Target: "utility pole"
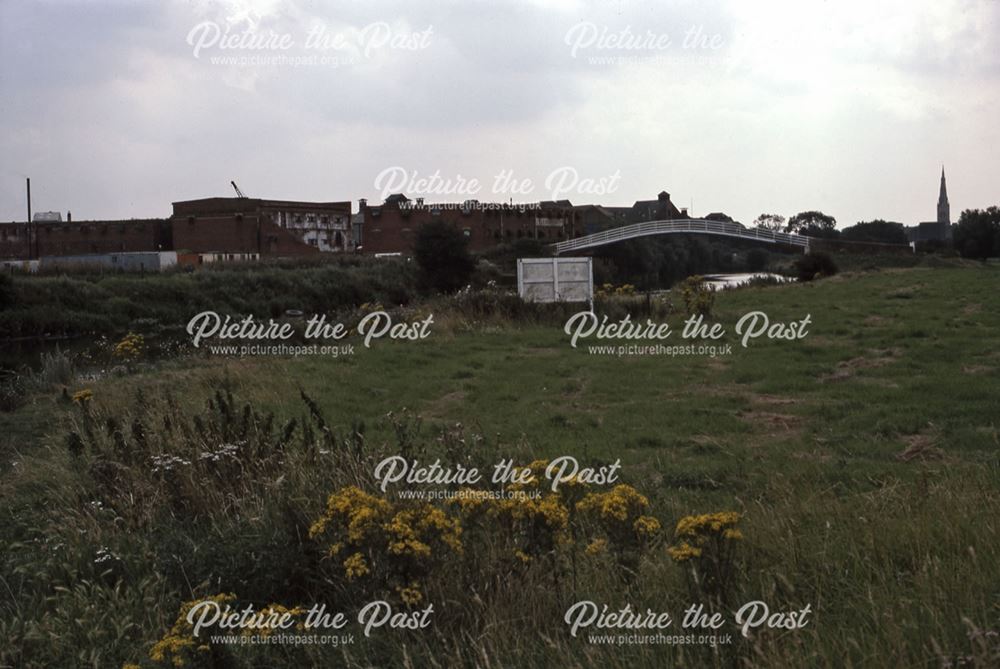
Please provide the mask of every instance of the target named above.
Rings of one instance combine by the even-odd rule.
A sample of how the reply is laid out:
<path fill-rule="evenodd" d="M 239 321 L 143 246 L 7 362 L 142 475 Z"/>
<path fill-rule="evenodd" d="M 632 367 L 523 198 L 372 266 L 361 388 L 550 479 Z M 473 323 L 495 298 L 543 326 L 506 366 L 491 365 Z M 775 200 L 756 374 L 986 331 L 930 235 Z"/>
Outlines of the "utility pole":
<path fill-rule="evenodd" d="M 28 252 L 28 259 L 32 260 L 32 222 L 31 199 L 31 195 L 30 178 L 26 177 L 27 209 L 27 221 L 26 226 L 27 230 Z"/>

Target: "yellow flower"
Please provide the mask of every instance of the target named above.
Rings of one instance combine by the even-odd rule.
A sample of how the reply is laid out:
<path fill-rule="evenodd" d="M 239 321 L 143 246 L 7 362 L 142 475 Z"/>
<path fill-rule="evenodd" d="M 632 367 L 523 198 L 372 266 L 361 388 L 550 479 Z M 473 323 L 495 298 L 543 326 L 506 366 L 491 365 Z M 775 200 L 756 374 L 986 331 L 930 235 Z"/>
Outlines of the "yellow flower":
<path fill-rule="evenodd" d="M 643 515 L 637 518 L 633 524 L 633 527 L 639 536 L 650 536 L 659 531 L 661 526 L 659 521 L 655 517 Z"/>
<path fill-rule="evenodd" d="M 355 553 L 344 561 L 343 565 L 348 579 L 351 580 L 363 576 L 371 571 L 361 553 Z"/>
<path fill-rule="evenodd" d="M 205 644 L 196 645 L 193 635 L 193 629 L 187 618 L 189 611 L 196 605 L 204 601 L 213 601 L 221 607 L 226 604 L 235 600 L 235 594 L 219 594 L 211 597 L 186 602 L 181 606 L 175 622 L 168 633 L 150 648 L 149 655 L 151 660 L 158 663 L 168 661 L 175 667 L 184 666 L 186 657 L 192 652 L 207 652 L 211 649 Z"/>
<path fill-rule="evenodd" d="M 515 555 L 522 563 L 527 564 L 532 561 L 532 557 L 519 549 L 515 551 Z"/>
<path fill-rule="evenodd" d="M 584 512 L 595 511 L 604 520 L 612 520 L 625 521 L 631 516 L 638 516 L 649 507 L 649 500 L 630 486 L 621 483 L 610 491 L 602 493 L 591 493 L 585 496 L 577 505 L 578 510 Z"/>
<path fill-rule="evenodd" d="M 667 549 L 674 560 L 680 562 L 697 557 L 701 557 L 704 548 L 710 548 L 722 540 L 733 541 L 741 540 L 743 536 L 740 530 L 735 527 L 741 519 L 742 515 L 737 512 L 730 511 L 688 516 L 681 518 L 678 522 L 675 529 L 675 535 L 681 542 L 677 545 Z"/>
<path fill-rule="evenodd" d="M 144 338 L 140 335 L 130 332 L 112 348 L 112 355 L 117 358 L 127 360 L 137 359 L 142 353 L 144 346 Z"/>
<path fill-rule="evenodd" d="M 396 589 L 402 601 L 408 605 L 418 605 L 423 599 L 423 595 L 416 583 L 411 583 L 409 587 L 397 587 Z"/>
<path fill-rule="evenodd" d="M 84 404 L 90 401 L 93 397 L 93 391 L 90 389 L 84 389 L 77 392 L 72 395 L 72 401 L 79 404 Z"/>
<path fill-rule="evenodd" d="M 692 546 L 688 542 L 683 542 L 678 546 L 672 546 L 667 548 L 667 552 L 674 561 L 679 562 L 683 562 L 695 557 L 700 557 L 702 554 L 702 549 Z"/>
<path fill-rule="evenodd" d="M 591 541 L 589 545 L 586 547 L 585 552 L 589 555 L 597 555 L 603 553 L 607 547 L 607 539 L 599 538 Z"/>

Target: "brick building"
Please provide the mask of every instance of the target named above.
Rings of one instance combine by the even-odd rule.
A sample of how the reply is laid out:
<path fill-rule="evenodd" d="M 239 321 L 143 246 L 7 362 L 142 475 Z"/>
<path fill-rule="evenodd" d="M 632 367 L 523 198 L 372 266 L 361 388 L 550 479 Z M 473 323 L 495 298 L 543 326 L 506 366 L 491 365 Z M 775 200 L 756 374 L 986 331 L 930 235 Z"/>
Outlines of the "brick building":
<path fill-rule="evenodd" d="M 412 200 L 401 194 L 392 194 L 381 205 L 369 206 L 365 200 L 359 200 L 360 231 L 358 235 L 361 250 L 367 253 L 412 253 L 417 230 L 422 224 L 435 220 L 446 221 L 462 231 L 469 240 L 470 251 L 482 251 L 502 243 L 524 238 L 532 238 L 544 242 L 554 242 L 579 235 L 576 213 L 569 201 L 547 202 L 527 204 L 485 203 L 470 200 L 463 203 L 447 203 L 425 204 L 422 198 Z"/>
<path fill-rule="evenodd" d="M 24 223 L 10 223 L 0 224 L 0 259 L 23 259 L 47 256 L 62 256 L 167 250 L 171 249 L 170 226 L 166 219 L 132 219 L 128 220 L 54 221 L 37 221 L 30 224 Z"/>
<path fill-rule="evenodd" d="M 351 226 L 351 202 L 310 202 L 221 197 L 175 202 L 171 219 L 173 248 L 179 251 L 200 253 L 253 254 L 267 256 L 310 255 L 325 252 L 341 252 L 353 250 L 354 244 Z"/>

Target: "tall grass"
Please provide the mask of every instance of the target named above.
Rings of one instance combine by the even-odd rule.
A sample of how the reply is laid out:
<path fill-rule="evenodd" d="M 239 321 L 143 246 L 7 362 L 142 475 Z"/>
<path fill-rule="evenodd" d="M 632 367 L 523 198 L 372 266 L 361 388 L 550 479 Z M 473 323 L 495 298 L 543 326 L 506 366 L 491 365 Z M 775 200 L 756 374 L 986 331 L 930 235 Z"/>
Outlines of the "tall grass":
<path fill-rule="evenodd" d="M 415 296 L 414 271 L 410 263 L 388 259 L 345 258 L 335 261 L 299 264 L 275 263 L 262 266 L 228 266 L 189 273 L 179 272 L 140 275 L 124 274 L 70 274 L 54 276 L 16 276 L 11 279 L 9 306 L 0 312 L 0 338 L 88 334 L 120 335 L 129 330 L 181 330 L 191 317 L 204 310 L 236 314 L 253 314 L 259 317 L 277 317 L 292 309 L 310 313 L 330 313 L 353 308 L 365 302 L 378 301 L 388 305 L 408 304 Z"/>

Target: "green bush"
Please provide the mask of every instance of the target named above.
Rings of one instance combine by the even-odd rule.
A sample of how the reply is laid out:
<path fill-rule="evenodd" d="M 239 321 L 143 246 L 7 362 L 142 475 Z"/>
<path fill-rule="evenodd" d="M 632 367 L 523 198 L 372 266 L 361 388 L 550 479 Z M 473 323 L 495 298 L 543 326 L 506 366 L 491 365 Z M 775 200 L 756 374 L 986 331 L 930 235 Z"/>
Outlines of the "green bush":
<path fill-rule="evenodd" d="M 799 281 L 805 282 L 820 278 L 834 275 L 838 273 L 838 267 L 831 256 L 822 252 L 813 252 L 806 254 L 796 261 L 795 266 Z"/>
<path fill-rule="evenodd" d="M 414 256 L 420 271 L 421 284 L 426 288 L 437 292 L 451 293 L 467 285 L 475 267 L 475 263 L 468 249 L 468 239 L 461 230 L 448 223 L 439 220 L 423 224 L 418 230 L 414 250 Z"/>

